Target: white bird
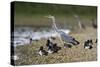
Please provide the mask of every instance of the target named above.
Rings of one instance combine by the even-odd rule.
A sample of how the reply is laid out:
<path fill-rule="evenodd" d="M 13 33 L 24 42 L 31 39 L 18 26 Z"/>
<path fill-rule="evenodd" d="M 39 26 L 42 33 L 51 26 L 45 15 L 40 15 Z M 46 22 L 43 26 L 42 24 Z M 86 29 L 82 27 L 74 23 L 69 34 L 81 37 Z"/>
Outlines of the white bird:
<path fill-rule="evenodd" d="M 46 17 L 51 19 L 52 21 L 54 30 L 60 35 L 60 39 L 64 42 L 62 43 L 69 43 L 67 42 L 74 44 L 79 44 L 79 42 L 75 40 L 72 36 L 69 36 L 68 33 L 67 35 L 65 31 L 61 30 L 58 29 L 55 22 L 55 17 L 51 15 L 47 16 Z"/>

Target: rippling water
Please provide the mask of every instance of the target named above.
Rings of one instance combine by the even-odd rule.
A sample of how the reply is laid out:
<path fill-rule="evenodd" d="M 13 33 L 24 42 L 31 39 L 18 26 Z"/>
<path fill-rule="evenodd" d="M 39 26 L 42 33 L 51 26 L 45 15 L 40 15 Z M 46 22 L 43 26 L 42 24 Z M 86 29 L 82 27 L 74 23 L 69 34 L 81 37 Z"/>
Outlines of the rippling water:
<path fill-rule="evenodd" d="M 13 41 L 14 45 L 14 46 L 21 45 L 30 44 L 30 39 L 32 39 L 32 41 L 41 40 L 42 39 L 46 39 L 50 37 L 56 37 L 57 35 L 57 34 L 54 30 L 50 29 L 42 29 L 41 27 L 41 30 L 37 29 L 39 30 L 34 30 L 34 28 L 28 27 L 17 27 L 19 28 L 15 28 L 14 33 L 14 43 Z M 64 29 L 59 29 L 61 30 L 65 32 L 66 32 L 67 35 L 70 31 L 71 30 Z"/>

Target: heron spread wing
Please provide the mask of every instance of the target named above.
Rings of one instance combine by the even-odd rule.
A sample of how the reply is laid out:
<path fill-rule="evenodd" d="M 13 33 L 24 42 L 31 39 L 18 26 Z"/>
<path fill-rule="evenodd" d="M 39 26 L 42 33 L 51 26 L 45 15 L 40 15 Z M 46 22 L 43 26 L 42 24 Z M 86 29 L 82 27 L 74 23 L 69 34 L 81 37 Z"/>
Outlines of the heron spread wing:
<path fill-rule="evenodd" d="M 73 38 L 65 33 L 66 32 L 61 31 L 57 32 L 60 34 L 62 40 L 66 42 L 73 42 Z"/>

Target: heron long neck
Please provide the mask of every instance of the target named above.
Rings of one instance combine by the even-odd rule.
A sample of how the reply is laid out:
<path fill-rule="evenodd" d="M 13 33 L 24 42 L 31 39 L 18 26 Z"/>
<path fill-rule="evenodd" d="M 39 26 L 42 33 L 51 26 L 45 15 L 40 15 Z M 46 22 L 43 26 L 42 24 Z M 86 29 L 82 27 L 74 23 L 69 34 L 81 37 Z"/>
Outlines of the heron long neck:
<path fill-rule="evenodd" d="M 55 22 L 55 18 L 52 18 L 53 26 L 54 30 L 57 31 L 58 29 Z"/>

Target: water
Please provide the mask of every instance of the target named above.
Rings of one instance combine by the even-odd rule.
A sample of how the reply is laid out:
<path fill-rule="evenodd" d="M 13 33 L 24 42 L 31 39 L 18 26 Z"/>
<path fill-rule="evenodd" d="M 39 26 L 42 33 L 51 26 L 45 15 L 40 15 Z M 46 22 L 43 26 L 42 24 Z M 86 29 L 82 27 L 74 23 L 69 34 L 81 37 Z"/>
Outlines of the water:
<path fill-rule="evenodd" d="M 14 31 L 14 42 L 13 40 L 14 46 L 21 45 L 23 45 L 30 44 L 30 40 L 31 38 L 33 42 L 39 40 L 44 39 L 48 39 L 50 37 L 57 37 L 58 35 L 54 30 L 50 29 L 46 30 L 46 29 L 39 30 L 38 28 L 38 30 L 34 30 L 34 28 L 28 27 L 16 27 Z M 67 34 L 71 31 L 70 30 L 64 29 L 59 29 L 63 31 Z"/>

